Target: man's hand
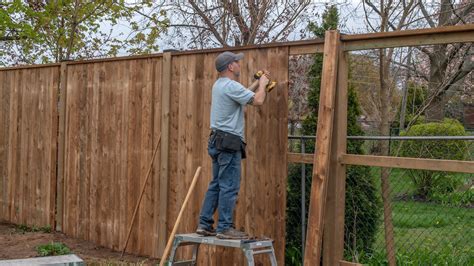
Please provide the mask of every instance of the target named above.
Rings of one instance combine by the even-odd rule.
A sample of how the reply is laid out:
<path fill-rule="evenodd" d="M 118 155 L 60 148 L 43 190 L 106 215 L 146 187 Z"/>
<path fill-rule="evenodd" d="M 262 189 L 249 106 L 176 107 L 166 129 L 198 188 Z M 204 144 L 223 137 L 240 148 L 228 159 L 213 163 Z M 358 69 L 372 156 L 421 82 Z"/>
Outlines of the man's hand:
<path fill-rule="evenodd" d="M 265 74 L 261 76 L 259 80 L 259 90 L 260 88 L 265 89 L 266 86 L 269 82 L 269 76 L 268 78 L 267 74 Z"/>

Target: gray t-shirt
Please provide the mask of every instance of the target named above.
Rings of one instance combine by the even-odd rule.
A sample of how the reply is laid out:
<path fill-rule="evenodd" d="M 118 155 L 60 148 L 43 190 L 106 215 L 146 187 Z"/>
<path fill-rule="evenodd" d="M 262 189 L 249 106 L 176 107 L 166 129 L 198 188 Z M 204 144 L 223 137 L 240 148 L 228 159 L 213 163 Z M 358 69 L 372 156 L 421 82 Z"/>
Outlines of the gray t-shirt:
<path fill-rule="evenodd" d="M 240 83 L 225 77 L 220 77 L 214 84 L 212 88 L 211 114 L 210 119 L 210 125 L 211 129 L 224 131 L 232 134 L 239 135 L 244 140 L 244 107 L 254 95 L 255 93 L 247 89 Z"/>

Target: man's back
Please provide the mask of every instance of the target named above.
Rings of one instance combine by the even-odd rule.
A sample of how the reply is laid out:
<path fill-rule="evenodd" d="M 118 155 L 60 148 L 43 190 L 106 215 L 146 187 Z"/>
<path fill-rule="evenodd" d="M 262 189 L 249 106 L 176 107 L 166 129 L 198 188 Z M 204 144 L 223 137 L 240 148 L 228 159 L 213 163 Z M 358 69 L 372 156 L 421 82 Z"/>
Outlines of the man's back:
<path fill-rule="evenodd" d="M 239 135 L 243 140 L 244 136 L 244 107 L 255 94 L 251 91 L 246 89 L 244 86 L 237 82 L 225 77 L 220 77 L 214 84 L 212 91 L 211 114 L 211 129 L 216 130 L 221 130 L 232 134 Z"/>

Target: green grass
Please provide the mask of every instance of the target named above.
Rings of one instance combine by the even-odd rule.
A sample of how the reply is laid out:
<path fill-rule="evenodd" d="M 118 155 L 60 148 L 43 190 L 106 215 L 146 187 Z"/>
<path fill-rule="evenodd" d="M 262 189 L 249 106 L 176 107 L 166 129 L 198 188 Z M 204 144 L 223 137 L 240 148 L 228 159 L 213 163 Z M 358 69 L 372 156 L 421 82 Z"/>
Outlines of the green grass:
<path fill-rule="evenodd" d="M 54 256 L 70 254 L 71 252 L 69 248 L 64 244 L 59 242 L 50 242 L 52 243 L 37 246 L 36 250 L 37 250 L 39 256 Z"/>
<path fill-rule="evenodd" d="M 415 190 L 412 182 L 403 169 L 393 169 L 390 176 L 392 216 L 394 231 L 397 265 L 474 265 L 474 229 L 473 225 L 474 217 L 474 208 L 464 207 L 456 207 L 436 202 L 415 201 L 413 195 Z M 359 254 L 359 262 L 371 265 L 387 265 L 385 246 L 383 222 L 381 222 L 376 241 L 373 254 Z M 372 168 L 377 184 L 380 191 L 380 169 Z M 467 179 L 473 177 L 464 175 Z"/>

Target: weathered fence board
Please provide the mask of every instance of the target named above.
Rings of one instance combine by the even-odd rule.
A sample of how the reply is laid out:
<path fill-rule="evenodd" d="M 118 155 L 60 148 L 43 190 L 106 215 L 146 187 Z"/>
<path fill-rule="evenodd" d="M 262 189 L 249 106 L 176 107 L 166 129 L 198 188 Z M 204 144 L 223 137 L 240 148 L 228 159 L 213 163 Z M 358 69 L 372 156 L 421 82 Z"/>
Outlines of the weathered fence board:
<path fill-rule="evenodd" d="M 0 72 L 0 122 L 1 126 L 0 135 L 0 219 L 19 224 L 42 226 L 52 225 L 54 221 L 56 180 L 57 125 L 58 120 L 57 105 L 59 73 L 59 67 L 53 66 L 44 68 L 22 69 Z"/>

